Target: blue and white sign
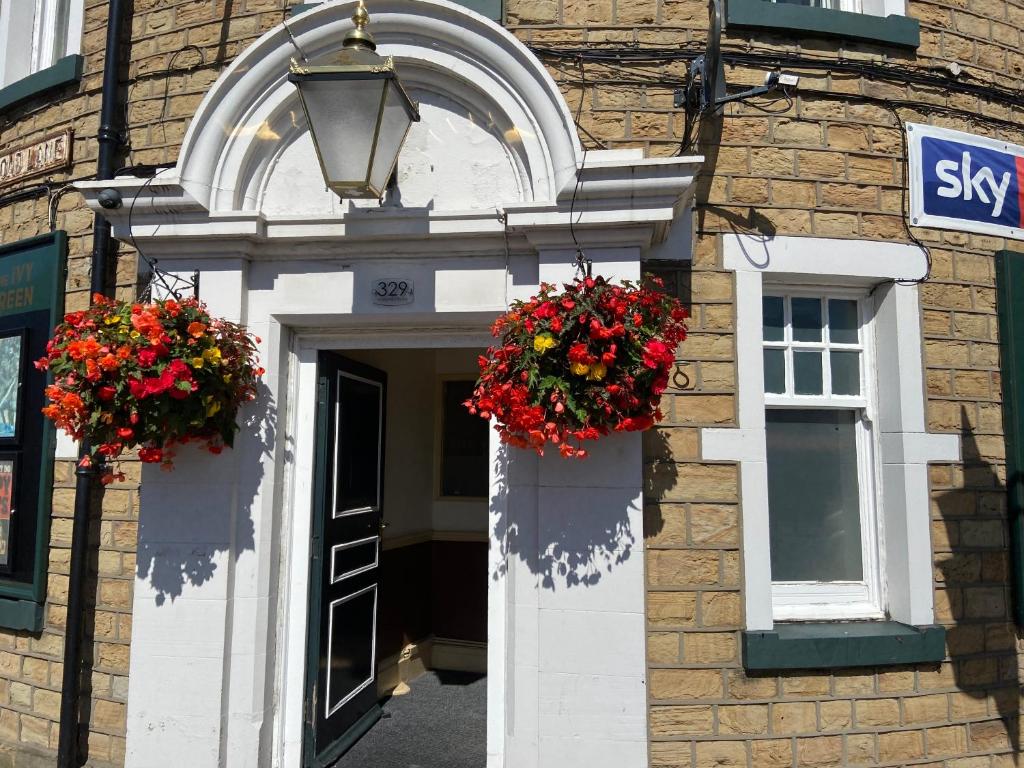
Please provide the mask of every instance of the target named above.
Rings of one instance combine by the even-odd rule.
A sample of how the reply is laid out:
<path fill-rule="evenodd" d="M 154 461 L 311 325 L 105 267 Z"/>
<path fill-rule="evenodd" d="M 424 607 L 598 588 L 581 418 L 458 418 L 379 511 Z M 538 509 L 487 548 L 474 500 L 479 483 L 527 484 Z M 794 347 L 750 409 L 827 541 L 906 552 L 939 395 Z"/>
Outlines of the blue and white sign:
<path fill-rule="evenodd" d="M 967 231 L 1024 240 L 1024 203 L 1024 147 L 980 136 L 919 124 L 907 124 L 909 155 L 911 206 L 911 223 L 916 226 Z"/>

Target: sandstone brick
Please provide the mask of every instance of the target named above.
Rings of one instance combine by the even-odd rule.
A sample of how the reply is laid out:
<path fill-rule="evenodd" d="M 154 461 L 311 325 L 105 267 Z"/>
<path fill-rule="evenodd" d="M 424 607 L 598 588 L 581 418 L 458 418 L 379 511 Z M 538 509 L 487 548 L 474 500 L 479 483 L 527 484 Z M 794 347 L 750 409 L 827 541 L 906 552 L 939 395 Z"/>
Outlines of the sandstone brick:
<path fill-rule="evenodd" d="M 718 733 L 722 735 L 755 735 L 766 734 L 768 730 L 769 714 L 769 705 L 737 705 L 735 706 L 719 706 L 718 711 L 719 729 Z"/>
<path fill-rule="evenodd" d="M 876 755 L 875 736 L 871 734 L 852 734 L 845 737 L 846 754 L 848 763 L 852 766 L 876 765 Z"/>
<path fill-rule="evenodd" d="M 675 737 L 692 735 L 697 736 L 704 736 L 713 732 L 713 711 L 711 706 L 653 706 L 650 711 L 650 727 L 652 735 L 657 736 Z"/>
<path fill-rule="evenodd" d="M 914 725 L 926 723 L 935 723 L 947 721 L 949 716 L 949 708 L 947 696 L 943 694 L 936 694 L 932 695 L 905 698 L 903 702 L 904 710 L 904 723 L 908 725 Z"/>
<path fill-rule="evenodd" d="M 773 204 L 782 206 L 813 207 L 816 203 L 816 197 L 815 184 L 808 182 L 771 180 L 771 199 Z"/>
<path fill-rule="evenodd" d="M 826 736 L 828 737 L 805 738 L 797 740 L 798 761 L 801 766 L 834 767 L 842 766 L 842 756 L 843 744 L 841 736 Z"/>
<path fill-rule="evenodd" d="M 852 725 L 852 702 L 843 700 L 823 701 L 820 705 L 820 730 L 825 731 L 845 730 Z"/>
<path fill-rule="evenodd" d="M 649 663 L 660 664 L 669 664 L 678 663 L 680 658 L 680 636 L 676 633 L 662 633 L 648 633 L 647 638 L 647 659 Z"/>
<path fill-rule="evenodd" d="M 927 751 L 928 757 L 939 757 L 959 755 L 967 751 L 968 747 L 966 728 L 962 726 L 947 726 L 949 727 L 931 728 L 926 730 Z"/>
<path fill-rule="evenodd" d="M 878 735 L 878 748 L 881 761 L 886 762 L 898 763 L 905 760 L 912 760 L 923 757 L 924 753 L 923 733 L 918 731 L 883 733 Z"/>
<path fill-rule="evenodd" d="M 777 736 L 813 733 L 817 732 L 817 713 L 815 704 L 811 702 L 795 702 L 791 703 L 777 703 L 772 705 L 772 734 Z"/>
<path fill-rule="evenodd" d="M 719 582 L 720 555 L 716 552 L 706 552 L 682 550 L 650 550 L 647 555 L 647 563 L 648 583 L 653 586 L 713 585 Z"/>
<path fill-rule="evenodd" d="M 683 646 L 683 661 L 688 664 L 712 664 L 736 661 L 738 654 L 737 640 L 735 634 L 729 633 L 705 632 L 690 632 L 685 635 Z"/>
<path fill-rule="evenodd" d="M 735 741 L 708 741 L 706 742 L 698 742 L 696 746 L 696 760 L 694 764 L 695 768 L 723 768 L 732 767 L 745 768 L 747 764 L 747 751 L 744 743 Z"/>
<path fill-rule="evenodd" d="M 803 178 L 836 178 L 843 177 L 846 172 L 846 155 L 836 152 L 801 150 L 797 152 L 797 162 L 799 170 L 799 175 Z"/>
<path fill-rule="evenodd" d="M 802 697 L 827 696 L 830 688 L 830 678 L 827 674 L 811 675 L 795 675 L 787 674 L 782 677 L 783 692 L 786 697 Z"/>
<path fill-rule="evenodd" d="M 722 672 L 718 670 L 676 669 L 655 669 L 650 671 L 650 691 L 653 699 L 662 700 L 710 699 L 720 698 L 723 692 Z"/>
<path fill-rule="evenodd" d="M 859 727 L 873 727 L 896 726 L 900 725 L 900 712 L 898 699 L 869 699 L 855 702 L 856 722 Z"/>
<path fill-rule="evenodd" d="M 818 123 L 784 119 L 776 121 L 773 132 L 773 142 L 781 144 L 790 144 L 820 146 L 822 142 L 822 126 Z"/>
<path fill-rule="evenodd" d="M 701 625 L 708 628 L 713 627 L 736 627 L 741 623 L 740 606 L 740 598 L 738 593 L 732 592 L 704 592 L 701 597 L 700 605 L 701 613 Z"/>
<path fill-rule="evenodd" d="M 24 714 L 20 717 L 21 723 L 21 727 L 20 734 L 22 742 L 39 747 L 49 747 L 50 735 L 51 721 Z"/>
<path fill-rule="evenodd" d="M 792 765 L 793 757 L 792 741 L 788 739 L 762 739 L 751 742 L 751 764 L 760 768 L 788 768 Z"/>
<path fill-rule="evenodd" d="M 649 592 L 647 598 L 647 620 L 650 625 L 658 627 L 681 626 L 693 626 L 697 609 L 696 594 L 691 592 L 673 592 Z"/>

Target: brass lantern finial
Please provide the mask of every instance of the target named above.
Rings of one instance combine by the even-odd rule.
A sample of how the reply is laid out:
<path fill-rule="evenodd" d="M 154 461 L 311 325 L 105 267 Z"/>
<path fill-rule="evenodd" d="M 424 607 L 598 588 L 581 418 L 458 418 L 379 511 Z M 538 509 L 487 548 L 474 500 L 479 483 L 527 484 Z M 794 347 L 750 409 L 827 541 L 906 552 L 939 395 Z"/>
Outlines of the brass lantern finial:
<path fill-rule="evenodd" d="M 373 51 L 377 47 L 372 36 L 366 29 L 369 22 L 369 15 L 363 0 L 359 0 L 358 5 L 351 18 L 355 26 L 353 30 L 348 33 L 343 42 L 344 48 L 365 48 Z"/>

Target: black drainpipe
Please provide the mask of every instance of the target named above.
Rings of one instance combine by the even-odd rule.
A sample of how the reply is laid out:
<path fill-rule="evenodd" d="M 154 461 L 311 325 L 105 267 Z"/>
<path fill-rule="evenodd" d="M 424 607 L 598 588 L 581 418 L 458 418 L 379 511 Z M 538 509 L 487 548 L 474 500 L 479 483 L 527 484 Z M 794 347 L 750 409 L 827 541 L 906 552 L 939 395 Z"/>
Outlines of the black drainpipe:
<path fill-rule="evenodd" d="M 64 649 L 58 753 L 58 768 L 76 768 L 79 764 L 78 755 L 79 727 L 79 699 L 81 675 L 81 651 L 85 606 L 83 599 L 88 551 L 90 506 L 96 471 L 94 466 L 82 466 L 80 462 L 76 470 L 76 492 L 72 536 L 70 570 Z M 97 180 L 113 179 L 116 168 L 117 154 L 122 144 L 122 128 L 118 119 L 124 114 L 119 95 L 119 75 L 124 15 L 124 0 L 109 0 L 98 146 Z M 90 296 L 97 293 L 107 295 L 106 277 L 114 246 L 110 224 L 101 214 L 94 217 Z M 91 447 L 84 439 L 79 452 L 80 459 L 90 455 Z"/>

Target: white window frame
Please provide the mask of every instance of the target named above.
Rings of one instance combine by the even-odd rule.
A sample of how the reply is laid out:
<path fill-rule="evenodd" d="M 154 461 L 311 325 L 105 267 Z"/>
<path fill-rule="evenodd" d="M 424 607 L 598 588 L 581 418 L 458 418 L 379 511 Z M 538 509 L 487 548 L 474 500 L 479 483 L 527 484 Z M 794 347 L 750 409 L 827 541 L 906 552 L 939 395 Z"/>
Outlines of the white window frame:
<path fill-rule="evenodd" d="M 4 0 L 0 5 L 0 89 L 34 73 L 52 66 L 60 59 L 69 55 L 80 53 L 84 16 L 84 0 Z M 66 39 L 58 45 L 58 29 L 66 23 Z"/>
<path fill-rule="evenodd" d="M 859 581 L 811 582 L 772 582 L 773 620 L 884 619 L 883 582 L 880 575 L 879 541 L 881 536 L 877 496 L 878 452 L 875 445 L 873 424 L 876 418 L 873 348 L 873 324 L 865 290 L 830 286 L 794 288 L 784 284 L 765 283 L 762 294 L 784 297 L 784 339 L 780 341 L 762 341 L 762 349 L 786 349 L 786 394 L 764 392 L 765 407 L 793 409 L 805 408 L 853 411 L 855 416 L 858 465 L 860 521 L 863 579 Z M 801 349 L 822 350 L 823 395 L 797 395 L 794 390 L 792 352 Z M 822 339 L 819 343 L 792 340 L 791 298 L 814 298 L 822 301 Z M 831 392 L 831 368 L 828 352 L 834 349 L 840 351 L 857 351 L 860 355 L 860 396 L 836 395 Z M 858 311 L 858 341 L 853 344 L 835 343 L 829 338 L 828 299 L 856 300 Z"/>
<path fill-rule="evenodd" d="M 907 5 L 905 0 L 822 0 L 831 3 L 827 10 L 836 10 L 884 17 L 891 15 L 903 16 L 907 15 Z M 771 0 L 775 3 L 780 0 Z"/>
<path fill-rule="evenodd" d="M 723 267 L 735 271 L 738 428 L 706 428 L 701 430 L 702 458 L 707 461 L 739 462 L 740 470 L 745 621 L 747 630 L 773 630 L 775 620 L 770 567 L 762 335 L 762 302 L 764 283 L 797 286 L 838 285 L 867 290 L 874 329 L 875 381 L 879 394 L 875 427 L 878 515 L 885 533 L 878 550 L 885 618 L 920 627 L 935 621 L 927 464 L 932 461 L 959 462 L 961 437 L 957 434 L 930 434 L 926 431 L 922 340 L 917 285 L 892 282 L 924 273 L 924 257 L 916 246 L 888 242 L 802 237 L 767 238 L 756 235 L 723 235 Z"/>

